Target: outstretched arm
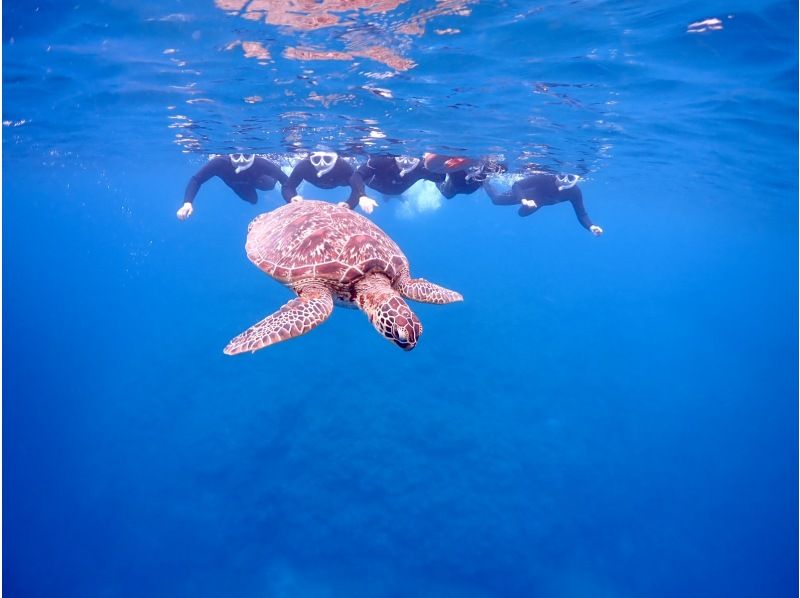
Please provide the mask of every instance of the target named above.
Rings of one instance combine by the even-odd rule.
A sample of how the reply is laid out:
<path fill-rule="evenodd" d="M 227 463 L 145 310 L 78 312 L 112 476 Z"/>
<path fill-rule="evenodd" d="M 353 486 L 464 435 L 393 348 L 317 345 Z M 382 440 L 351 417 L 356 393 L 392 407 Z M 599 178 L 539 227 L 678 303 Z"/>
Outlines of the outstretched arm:
<path fill-rule="evenodd" d="M 365 188 L 364 181 L 358 171 L 354 171 L 348 181 L 351 188 L 351 193 L 346 205 L 351 209 L 355 209 L 357 205 L 367 214 L 371 213 L 377 205 L 377 202 L 365 195 Z"/>
<path fill-rule="evenodd" d="M 360 199 L 365 193 L 365 188 L 364 181 L 361 176 L 357 171 L 354 170 L 348 181 L 351 189 L 351 193 L 347 202 L 349 207 L 354 210 L 358 204 Z"/>
<path fill-rule="evenodd" d="M 307 160 L 302 160 L 296 164 L 291 174 L 287 179 L 285 183 L 282 181 L 282 196 L 287 203 L 291 201 L 296 195 L 298 197 L 297 188 L 304 178 L 304 172 L 310 164 Z"/>
<path fill-rule="evenodd" d="M 201 186 L 211 178 L 220 174 L 221 169 L 224 165 L 227 158 L 223 157 L 216 157 L 206 163 L 196 174 L 192 176 L 187 185 L 184 196 L 184 203 L 192 203 L 194 200 Z"/>
<path fill-rule="evenodd" d="M 179 220 L 185 220 L 191 216 L 193 212 L 193 202 L 201 186 L 207 181 L 214 176 L 219 176 L 226 164 L 227 158 L 221 156 L 212 159 L 205 164 L 196 174 L 192 176 L 187 185 L 184 196 L 184 203 L 178 210 L 176 214 Z"/>
<path fill-rule="evenodd" d="M 377 206 L 377 202 L 373 199 L 365 195 L 365 186 L 364 181 L 358 171 L 354 171 L 348 181 L 351 188 L 351 193 L 346 205 L 354 210 L 356 206 L 360 207 L 365 213 L 370 214 Z"/>
<path fill-rule="evenodd" d="M 584 206 L 580 189 L 574 187 L 568 191 L 571 192 L 571 196 L 569 200 L 571 202 L 577 218 L 580 223 L 583 227 L 591 232 L 596 236 L 602 234 L 602 228 L 592 223 L 592 222 Z"/>

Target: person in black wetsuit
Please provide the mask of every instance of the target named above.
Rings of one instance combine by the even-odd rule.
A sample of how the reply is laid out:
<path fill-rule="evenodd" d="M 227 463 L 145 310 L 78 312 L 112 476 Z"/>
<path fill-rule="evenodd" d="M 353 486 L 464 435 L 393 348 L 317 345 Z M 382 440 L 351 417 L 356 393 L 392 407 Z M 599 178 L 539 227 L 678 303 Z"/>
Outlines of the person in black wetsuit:
<path fill-rule="evenodd" d="M 545 173 L 537 173 L 515 182 L 508 191 L 501 193 L 495 190 L 488 182 L 484 184 L 484 188 L 494 204 L 499 205 L 519 205 L 518 215 L 522 217 L 528 216 L 537 211 L 540 207 L 552 205 L 566 201 L 570 202 L 581 225 L 597 237 L 603 234 L 603 229 L 592 223 L 584 206 L 581 191 L 577 185 L 578 175 L 556 175 Z"/>
<path fill-rule="evenodd" d="M 445 180 L 445 175 L 432 172 L 422 165 L 419 158 L 404 156 L 378 155 L 371 155 L 365 164 L 358 168 L 358 172 L 367 187 L 387 195 L 400 195 L 420 180 L 429 180 L 439 184 Z"/>
<path fill-rule="evenodd" d="M 250 154 L 231 154 L 226 156 L 217 156 L 208 161 L 196 174 L 192 176 L 186 188 L 182 207 L 178 210 L 177 217 L 182 220 L 189 218 L 193 212 L 193 202 L 201 186 L 212 177 L 217 176 L 242 199 L 254 205 L 258 199 L 257 190 L 272 190 L 278 180 L 284 186 L 288 180 L 287 175 L 275 164 L 267 159 Z"/>
<path fill-rule="evenodd" d="M 441 193 L 445 198 L 450 199 L 459 194 L 471 194 L 482 187 L 488 176 L 506 171 L 508 167 L 494 158 L 477 160 L 464 157 L 450 157 L 429 153 L 425 157 L 425 165 L 435 172 L 446 172 L 446 179 L 437 185 Z"/>
<path fill-rule="evenodd" d="M 283 198 L 288 202 L 303 199 L 298 193 L 297 188 L 302 181 L 306 181 L 319 188 L 328 189 L 344 186 L 350 186 L 351 192 L 346 204 L 353 210 L 358 205 L 365 213 L 371 213 L 377 205 L 375 201 L 365 195 L 364 181 L 348 162 L 341 158 L 336 152 L 318 151 L 312 153 L 306 158 L 296 164 L 286 183 L 282 187 Z"/>

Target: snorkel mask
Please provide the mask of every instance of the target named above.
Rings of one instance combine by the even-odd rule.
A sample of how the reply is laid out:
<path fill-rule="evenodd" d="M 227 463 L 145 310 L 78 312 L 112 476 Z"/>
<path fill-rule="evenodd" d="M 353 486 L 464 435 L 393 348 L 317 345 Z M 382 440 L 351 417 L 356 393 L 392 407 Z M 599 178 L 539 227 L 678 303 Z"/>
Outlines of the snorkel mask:
<path fill-rule="evenodd" d="M 416 168 L 420 162 L 420 159 L 418 158 L 407 156 L 399 156 L 395 157 L 395 161 L 400 171 L 401 178 Z"/>
<path fill-rule="evenodd" d="M 331 171 L 334 166 L 338 156 L 336 152 L 318 151 L 310 153 L 309 159 L 311 163 L 317 171 L 317 177 L 321 177 Z"/>
<path fill-rule="evenodd" d="M 578 175 L 572 174 L 568 174 L 566 175 L 556 175 L 556 180 L 558 183 L 558 190 L 561 191 L 573 188 L 577 183 L 580 178 Z"/>
<path fill-rule="evenodd" d="M 237 153 L 235 154 L 230 154 L 229 157 L 232 164 L 235 168 L 235 173 L 238 174 L 243 171 L 248 169 L 253 165 L 255 158 L 255 154 L 247 154 Z"/>

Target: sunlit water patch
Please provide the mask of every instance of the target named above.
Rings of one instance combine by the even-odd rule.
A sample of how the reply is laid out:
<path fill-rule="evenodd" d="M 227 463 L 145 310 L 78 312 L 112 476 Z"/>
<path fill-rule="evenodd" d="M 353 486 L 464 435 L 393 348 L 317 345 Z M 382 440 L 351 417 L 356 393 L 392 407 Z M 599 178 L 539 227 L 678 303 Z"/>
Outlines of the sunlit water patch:
<path fill-rule="evenodd" d="M 763 59 L 780 56 L 792 37 L 772 24 L 795 13 L 783 3 L 768 4 L 760 9 L 721 3 L 698 10 L 692 3 L 676 3 L 668 9 L 633 7 L 615 2 L 551 3 L 449 1 L 356 3 L 217 0 L 216 4 L 185 5 L 177 1 L 66 6 L 60 3 L 7 7 L 4 33 L 6 97 L 3 140 L 11 155 L 68 148 L 91 160 L 94 146 L 115 154 L 173 145 L 177 151 L 202 154 L 236 149 L 290 154 L 322 146 L 355 155 L 368 152 L 502 154 L 518 169 L 542 166 L 589 175 L 608 166 L 616 158 L 636 158 L 646 168 L 675 163 L 678 173 L 691 165 L 694 176 L 728 177 L 790 161 L 770 151 L 767 134 L 794 135 L 796 128 L 780 131 L 795 105 L 786 103 L 785 91 L 796 87 L 795 60 L 772 60 L 765 69 Z M 725 167 L 710 170 L 702 156 L 673 151 L 686 139 L 703 140 L 704 152 L 713 153 Z M 745 127 L 753 158 L 744 163 L 726 149 Z M 743 67 L 734 71 L 727 67 L 736 60 Z"/>

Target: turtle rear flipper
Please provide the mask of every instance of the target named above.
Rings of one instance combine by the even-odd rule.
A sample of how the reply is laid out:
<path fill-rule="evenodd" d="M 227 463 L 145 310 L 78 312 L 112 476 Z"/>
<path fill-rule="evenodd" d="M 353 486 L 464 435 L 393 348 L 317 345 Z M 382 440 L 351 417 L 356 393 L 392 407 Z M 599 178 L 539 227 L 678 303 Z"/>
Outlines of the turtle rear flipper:
<path fill-rule="evenodd" d="M 412 300 L 420 302 L 436 304 L 445 304 L 454 302 L 463 301 L 463 296 L 459 293 L 440 286 L 421 278 L 413 279 L 406 277 L 397 287 L 399 292 L 405 297 Z"/>
<path fill-rule="evenodd" d="M 306 333 L 326 320 L 333 311 L 333 298 L 330 291 L 322 285 L 303 289 L 298 297 L 283 305 L 279 310 L 255 324 L 229 342 L 223 352 L 228 355 L 234 355 L 248 351 L 253 352 L 275 343 L 299 336 Z"/>

